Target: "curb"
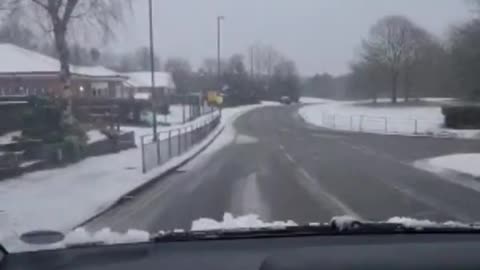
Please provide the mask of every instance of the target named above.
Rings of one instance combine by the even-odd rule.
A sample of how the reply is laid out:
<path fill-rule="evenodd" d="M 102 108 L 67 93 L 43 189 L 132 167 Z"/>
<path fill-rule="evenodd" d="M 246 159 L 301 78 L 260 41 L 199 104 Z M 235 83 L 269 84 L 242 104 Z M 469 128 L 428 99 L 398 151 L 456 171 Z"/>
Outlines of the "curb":
<path fill-rule="evenodd" d="M 73 229 L 79 228 L 84 226 L 112 209 L 120 204 L 124 201 L 126 197 L 134 196 L 135 194 L 140 193 L 144 190 L 148 188 L 152 185 L 157 183 L 164 178 L 168 176 L 178 169 L 186 164 L 195 158 L 211 145 L 225 129 L 225 125 L 223 125 L 210 141 L 209 141 L 191 156 L 187 158 L 183 161 L 162 173 L 157 176 L 132 190 L 127 193 L 122 195 L 109 206 L 98 213 L 87 219 L 78 225 L 74 226 Z"/>

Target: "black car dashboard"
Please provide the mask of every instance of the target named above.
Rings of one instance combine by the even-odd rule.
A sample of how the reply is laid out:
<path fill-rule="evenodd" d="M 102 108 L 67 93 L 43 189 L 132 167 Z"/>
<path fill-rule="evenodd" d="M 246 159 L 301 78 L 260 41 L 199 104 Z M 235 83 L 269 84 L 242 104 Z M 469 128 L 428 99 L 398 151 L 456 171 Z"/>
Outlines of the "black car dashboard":
<path fill-rule="evenodd" d="M 132 244 L 109 246 L 98 246 L 13 254 L 5 255 L 0 264 L 0 270 L 53 270 L 68 269 L 89 270 L 100 269 L 105 270 L 176 269 L 242 269 L 283 270 L 298 269 L 302 270 L 313 269 L 480 269 L 480 234 L 393 234 L 391 235 L 345 235 L 267 238 L 223 240 L 185 241 Z"/>

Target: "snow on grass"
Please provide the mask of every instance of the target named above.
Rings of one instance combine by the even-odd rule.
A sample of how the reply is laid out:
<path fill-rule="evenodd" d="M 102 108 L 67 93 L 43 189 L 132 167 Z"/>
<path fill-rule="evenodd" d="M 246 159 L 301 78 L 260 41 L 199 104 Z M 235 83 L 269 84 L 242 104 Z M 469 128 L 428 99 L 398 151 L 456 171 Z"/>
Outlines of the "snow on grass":
<path fill-rule="evenodd" d="M 87 132 L 87 135 L 88 139 L 87 143 L 90 144 L 100 141 L 105 140 L 106 138 L 106 136 L 99 130 L 91 130 Z"/>
<path fill-rule="evenodd" d="M 240 229 L 257 228 L 281 227 L 292 226 L 298 226 L 295 222 L 290 220 L 286 221 L 281 221 L 267 222 L 260 220 L 258 215 L 253 214 L 235 217 L 230 213 L 225 213 L 222 221 L 217 221 L 213 219 L 207 218 L 201 218 L 192 222 L 191 230 L 194 231 L 222 230 Z"/>
<path fill-rule="evenodd" d="M 168 138 L 170 132 L 172 137 L 174 136 L 188 132 L 195 126 L 202 125 L 213 120 L 218 113 L 217 111 L 201 116 L 194 120 L 183 124 L 178 124 L 169 126 L 165 126 L 157 125 L 157 132 L 159 135 L 159 139 L 163 140 Z M 136 144 L 140 146 L 142 136 L 146 142 L 153 139 L 153 127 L 129 126 L 122 126 L 121 130 L 125 132 L 135 132 L 135 136 Z"/>
<path fill-rule="evenodd" d="M 283 105 L 280 102 L 276 101 L 261 101 L 261 104 L 271 106 L 276 106 Z"/>
<path fill-rule="evenodd" d="M 263 105 L 252 105 L 223 110 L 221 124 L 204 140 L 185 153 L 144 174 L 141 167 L 141 155 L 139 149 L 132 149 L 113 154 L 85 159 L 68 167 L 34 172 L 22 175 L 16 178 L 0 181 L 0 229 L 4 233 L 0 233 L 0 243 L 10 242 L 22 233 L 34 230 L 56 230 L 66 232 L 96 214 L 106 209 L 127 193 L 153 179 L 159 175 L 185 161 L 195 154 L 219 133 L 225 125 L 230 125 L 238 116 Z M 224 143 L 230 141 L 222 138 L 226 135 L 229 139 L 231 134 L 221 134 L 217 139 Z M 217 147 L 210 151 L 219 150 L 218 145 Z"/>
<path fill-rule="evenodd" d="M 305 106 L 299 110 L 299 114 L 303 117 L 305 121 L 311 124 L 332 129 L 360 132 L 364 132 L 384 134 L 421 135 L 429 135 L 443 137 L 480 138 L 480 130 L 456 130 L 444 128 L 444 117 L 441 111 L 441 106 L 442 102 L 446 102 L 450 99 L 430 99 L 426 102 L 407 105 L 402 103 L 392 106 L 381 99 L 379 104 L 374 106 L 370 103 L 362 102 L 344 102 L 328 101 L 324 104 Z"/>
<path fill-rule="evenodd" d="M 183 123 L 183 118 L 185 113 L 185 121 L 188 121 L 190 118 L 190 109 L 188 106 L 176 105 L 171 105 L 169 109 L 170 110 L 170 114 L 166 117 L 166 122 L 172 124 L 179 124 Z M 160 121 L 164 122 L 165 118 L 165 117 L 161 115 Z"/>
<path fill-rule="evenodd" d="M 437 168 L 440 172 L 443 170 L 448 170 L 464 174 L 470 175 L 474 177 L 480 177 L 480 154 L 476 153 L 471 154 L 457 154 L 438 157 L 422 161 L 427 163 L 430 167 Z"/>
<path fill-rule="evenodd" d="M 332 100 L 325 99 L 321 98 L 309 97 L 300 97 L 300 103 L 307 104 L 316 104 L 320 103 L 331 102 Z"/>

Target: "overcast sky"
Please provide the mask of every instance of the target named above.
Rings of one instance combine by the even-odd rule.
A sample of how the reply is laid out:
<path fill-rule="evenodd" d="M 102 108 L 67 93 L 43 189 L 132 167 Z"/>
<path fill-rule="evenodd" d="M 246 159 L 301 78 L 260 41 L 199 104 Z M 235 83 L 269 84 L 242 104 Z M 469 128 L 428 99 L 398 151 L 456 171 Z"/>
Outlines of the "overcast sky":
<path fill-rule="evenodd" d="M 338 75 L 347 72 L 349 63 L 353 58 L 362 38 L 366 36 L 371 25 L 385 15 L 402 14 L 439 36 L 445 36 L 452 24 L 459 23 L 472 16 L 464 0 L 154 0 L 154 10 L 155 38 L 157 52 L 163 60 L 170 56 L 180 56 L 189 59 L 195 67 L 206 57 L 216 57 L 216 15 L 223 15 L 227 19 L 223 22 L 222 41 L 223 45 L 222 54 L 228 56 L 235 52 L 245 53 L 247 47 L 254 42 L 270 44 L 295 61 L 300 71 L 306 75 L 327 72 Z M 148 45 L 148 0 L 133 0 L 134 14 L 125 28 L 125 36 L 116 41 L 115 47 L 121 50 L 127 50 L 144 45 Z"/>

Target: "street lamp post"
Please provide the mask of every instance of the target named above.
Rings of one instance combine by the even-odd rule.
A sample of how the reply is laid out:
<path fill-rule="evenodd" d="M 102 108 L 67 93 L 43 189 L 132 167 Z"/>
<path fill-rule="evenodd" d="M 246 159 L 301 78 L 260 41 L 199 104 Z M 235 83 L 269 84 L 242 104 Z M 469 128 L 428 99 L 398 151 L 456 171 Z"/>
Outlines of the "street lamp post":
<path fill-rule="evenodd" d="M 222 89 L 221 69 L 221 21 L 224 20 L 224 16 L 217 16 L 217 63 L 218 89 L 218 93 L 220 93 Z M 218 104 L 218 108 L 220 113 L 220 117 L 222 114 L 222 109 L 220 104 Z"/>
<path fill-rule="evenodd" d="M 224 16 L 217 16 L 217 74 L 218 78 L 219 90 L 221 89 L 221 21 L 224 20 Z"/>
<path fill-rule="evenodd" d="M 152 0 L 149 0 L 149 28 L 150 34 L 149 32 L 150 38 L 150 52 L 151 74 L 151 97 L 150 95 L 152 109 L 153 119 L 153 140 L 156 141 L 158 140 L 157 127 L 157 117 L 156 112 L 157 106 L 156 106 L 155 83 L 155 69 L 154 52 L 153 29 L 153 15 Z"/>

